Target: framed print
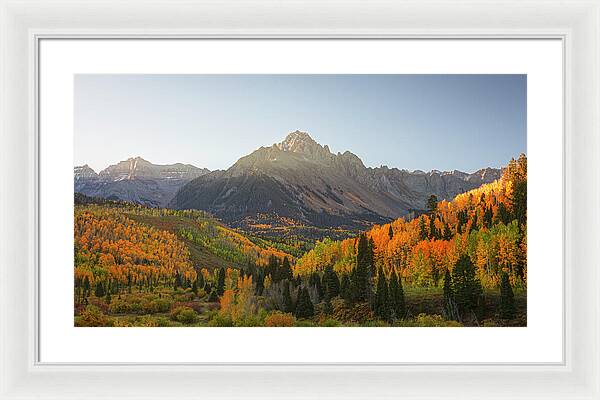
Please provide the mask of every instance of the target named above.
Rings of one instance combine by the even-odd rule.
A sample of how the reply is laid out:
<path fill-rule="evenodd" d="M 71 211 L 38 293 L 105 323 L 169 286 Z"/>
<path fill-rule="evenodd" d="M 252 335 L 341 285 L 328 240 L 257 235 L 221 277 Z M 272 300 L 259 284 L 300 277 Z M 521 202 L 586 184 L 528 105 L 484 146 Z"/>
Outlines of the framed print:
<path fill-rule="evenodd" d="M 7 2 L 2 5 L 3 93 L 2 224 L 2 398 L 55 397 L 196 397 L 199 389 L 208 397 L 407 397 L 512 397 L 597 398 L 597 276 L 593 260 L 598 254 L 598 135 L 598 2 L 557 6 L 551 2 L 493 4 L 481 1 L 469 8 L 408 2 L 383 3 L 358 22 L 352 16 L 367 5 L 314 3 L 311 16 L 289 3 L 260 2 L 231 16 L 228 5 L 193 2 L 182 4 L 108 3 L 80 3 L 64 4 Z M 529 6 L 543 13 L 526 13 Z"/>

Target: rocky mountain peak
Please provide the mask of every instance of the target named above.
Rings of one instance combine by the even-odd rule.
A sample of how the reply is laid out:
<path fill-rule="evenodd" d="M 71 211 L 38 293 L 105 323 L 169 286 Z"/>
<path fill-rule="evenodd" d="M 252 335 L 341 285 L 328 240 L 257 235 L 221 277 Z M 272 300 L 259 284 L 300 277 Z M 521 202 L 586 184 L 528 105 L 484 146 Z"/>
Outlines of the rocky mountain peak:
<path fill-rule="evenodd" d="M 78 166 L 74 167 L 74 176 L 75 180 L 82 179 L 94 179 L 98 177 L 98 174 L 87 164 L 86 164 L 82 166 Z"/>
<path fill-rule="evenodd" d="M 329 150 L 328 146 L 323 147 L 318 143 L 306 132 L 297 130 L 288 134 L 282 142 L 275 145 L 279 150 L 283 151 L 296 153 L 314 157 L 315 156 L 325 156 L 331 154 Z"/>

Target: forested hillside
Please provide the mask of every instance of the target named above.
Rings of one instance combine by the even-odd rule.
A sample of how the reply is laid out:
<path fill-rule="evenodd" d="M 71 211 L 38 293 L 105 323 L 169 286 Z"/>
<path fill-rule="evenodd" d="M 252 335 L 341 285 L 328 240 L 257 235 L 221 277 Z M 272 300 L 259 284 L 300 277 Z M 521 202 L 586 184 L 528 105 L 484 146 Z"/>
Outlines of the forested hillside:
<path fill-rule="evenodd" d="M 498 180 L 457 196 L 452 201 L 439 201 L 431 195 L 426 212 L 411 220 L 398 219 L 388 224 L 376 225 L 353 238 L 341 240 L 325 239 L 303 254 L 309 242 L 260 238 L 246 232 L 229 228 L 202 211 L 160 209 L 103 200 L 79 199 L 75 209 L 75 323 L 79 326 L 477 326 L 526 326 L 527 238 L 527 160 L 523 154 L 518 160 L 512 160 Z"/>
<path fill-rule="evenodd" d="M 457 196 L 454 200 L 437 202 L 435 197 L 430 198 L 428 213 L 409 221 L 398 219 L 389 224 L 377 225 L 365 233 L 374 254 L 374 266 L 383 269 L 386 274 L 398 273 L 406 283 L 418 286 L 440 286 L 445 268 L 451 271 L 461 255 L 466 255 L 477 268 L 477 276 L 485 287 L 494 287 L 499 284 L 501 272 L 508 272 L 512 284 L 520 285 L 526 283 L 526 201 L 527 169 L 525 156 L 521 156 L 518 161 L 511 162 L 500 180 Z M 340 241 L 323 240 L 316 247 L 298 260 L 294 269 L 295 273 L 303 275 L 322 270 L 329 265 L 338 273 L 349 273 L 354 269 L 357 238 Z"/>

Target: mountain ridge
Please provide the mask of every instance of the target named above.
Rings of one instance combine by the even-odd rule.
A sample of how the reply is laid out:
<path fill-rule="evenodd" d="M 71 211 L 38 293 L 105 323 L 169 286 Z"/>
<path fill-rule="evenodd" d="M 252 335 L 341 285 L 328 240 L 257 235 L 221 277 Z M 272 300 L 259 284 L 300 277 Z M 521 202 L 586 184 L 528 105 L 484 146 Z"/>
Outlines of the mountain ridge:
<path fill-rule="evenodd" d="M 470 174 L 459 171 L 449 171 L 411 172 L 385 166 L 377 167 L 366 167 L 360 158 L 349 151 L 333 154 L 327 145 L 323 146 L 312 139 L 307 132 L 295 131 L 288 134 L 282 142 L 260 148 L 241 158 L 226 170 L 215 171 L 196 178 L 185 185 L 178 191 L 169 205 L 174 208 L 182 209 L 189 208 L 206 210 L 224 219 L 234 223 L 256 214 L 267 214 L 293 219 L 299 222 L 327 226 L 357 226 L 385 221 L 405 215 L 411 211 L 424 209 L 428 197 L 433 193 L 440 199 L 450 199 L 458 194 L 498 179 L 501 174 L 501 169 L 485 168 Z"/>
<path fill-rule="evenodd" d="M 207 168 L 199 168 L 189 164 L 178 163 L 161 165 L 152 163 L 138 156 L 127 159 L 111 165 L 97 173 L 88 164 L 74 167 L 74 189 L 76 193 L 81 193 L 89 196 L 133 202 L 154 207 L 165 206 L 171 201 L 177 191 L 188 182 L 197 177 L 210 172 Z"/>

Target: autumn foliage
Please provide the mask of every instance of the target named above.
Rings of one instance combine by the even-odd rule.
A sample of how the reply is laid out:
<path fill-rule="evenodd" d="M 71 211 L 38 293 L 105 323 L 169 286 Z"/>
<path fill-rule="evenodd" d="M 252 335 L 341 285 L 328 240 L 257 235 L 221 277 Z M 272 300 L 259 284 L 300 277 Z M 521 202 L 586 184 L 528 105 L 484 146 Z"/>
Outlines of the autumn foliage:
<path fill-rule="evenodd" d="M 432 209 L 409 221 L 401 218 L 387 224 L 374 226 L 365 234 L 373 243 L 374 262 L 376 269 L 381 268 L 388 277 L 393 272 L 398 274 L 406 284 L 417 286 L 441 286 L 445 270 L 452 271 L 461 255 L 467 255 L 476 267 L 476 276 L 484 287 L 498 287 L 503 273 L 507 273 L 512 285 L 525 285 L 527 276 L 526 204 L 527 159 L 523 154 L 518 160 L 512 160 L 499 180 L 455 197 L 452 201 L 434 201 Z M 358 240 L 353 238 L 340 241 L 323 240 L 297 261 L 293 272 L 298 275 L 308 275 L 331 266 L 337 273 L 345 274 L 355 269 Z"/>

